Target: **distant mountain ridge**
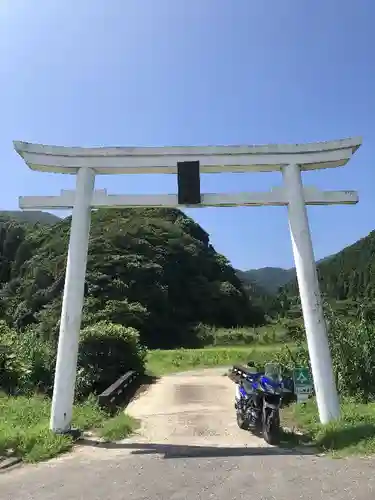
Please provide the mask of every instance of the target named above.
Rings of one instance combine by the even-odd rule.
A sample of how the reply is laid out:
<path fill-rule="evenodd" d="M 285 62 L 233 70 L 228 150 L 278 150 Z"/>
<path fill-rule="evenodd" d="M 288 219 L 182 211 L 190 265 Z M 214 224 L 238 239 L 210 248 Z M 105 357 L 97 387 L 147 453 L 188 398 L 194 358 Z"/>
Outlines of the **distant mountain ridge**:
<path fill-rule="evenodd" d="M 269 294 L 274 295 L 278 293 L 279 289 L 293 282 L 296 282 L 296 268 L 290 268 L 288 269 L 276 267 L 263 267 L 265 268 L 253 269 L 246 271 L 237 271 L 238 277 L 247 285 L 253 285 Z M 318 270 L 322 264 L 332 260 L 335 256 L 340 254 L 341 252 L 337 254 L 328 256 L 317 261 Z"/>
<path fill-rule="evenodd" d="M 280 287 L 282 287 L 296 278 L 296 273 L 295 268 L 286 269 L 275 267 L 266 267 L 264 268 L 254 269 L 246 271 L 238 271 L 239 278 L 246 284 L 250 283 L 262 289 L 266 292 L 273 295 L 277 293 Z"/>
<path fill-rule="evenodd" d="M 321 290 L 324 295 L 333 299 L 341 301 L 346 300 L 369 301 L 375 303 L 375 230 L 370 234 L 335 254 L 326 257 L 317 261 L 317 267 Z M 295 268 L 265 267 L 257 269 L 251 269 L 246 271 L 236 270 L 236 275 L 243 283 L 247 292 L 254 302 L 264 308 L 273 307 L 279 291 L 282 287 L 284 295 L 293 296 L 299 295 Z M 48 212 L 40 211 L 15 211 L 0 211 L 0 221 L 16 221 L 20 223 L 51 226 L 61 221 L 59 217 Z"/>
<path fill-rule="evenodd" d="M 34 224 L 39 223 L 45 225 L 52 225 L 62 220 L 59 217 L 48 212 L 40 211 L 24 211 L 20 210 L 8 211 L 0 211 L 0 218 L 4 220 L 5 219 L 10 219 L 25 223 Z"/>

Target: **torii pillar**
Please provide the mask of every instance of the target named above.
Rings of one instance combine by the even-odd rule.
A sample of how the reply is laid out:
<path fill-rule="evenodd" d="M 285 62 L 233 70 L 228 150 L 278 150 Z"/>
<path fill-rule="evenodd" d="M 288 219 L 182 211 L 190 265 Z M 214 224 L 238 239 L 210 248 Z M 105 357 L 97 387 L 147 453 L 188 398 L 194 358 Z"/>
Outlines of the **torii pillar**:
<path fill-rule="evenodd" d="M 107 195 L 105 190 L 94 191 L 95 174 L 124 174 L 177 173 L 177 162 L 199 162 L 201 173 L 272 171 L 282 171 L 283 185 L 266 193 L 203 194 L 197 207 L 214 206 L 259 206 L 272 205 L 288 207 L 289 224 L 307 340 L 318 407 L 321 422 L 326 423 L 339 417 L 339 402 L 333 372 L 307 214 L 306 205 L 353 204 L 359 202 L 355 191 L 331 191 L 323 192 L 315 188 L 304 188 L 302 184 L 301 171 L 342 166 L 346 164 L 362 142 L 358 137 L 329 142 L 291 145 L 132 148 L 74 148 L 39 145 L 15 141 L 15 148 L 31 169 L 48 172 L 76 174 L 76 191 L 63 191 L 60 196 L 20 197 L 20 209 L 73 209 L 67 268 L 63 300 L 50 427 L 54 432 L 61 433 L 70 432 L 76 375 L 77 355 L 83 303 L 91 207 L 165 206 L 185 208 L 178 204 L 178 195 Z"/>

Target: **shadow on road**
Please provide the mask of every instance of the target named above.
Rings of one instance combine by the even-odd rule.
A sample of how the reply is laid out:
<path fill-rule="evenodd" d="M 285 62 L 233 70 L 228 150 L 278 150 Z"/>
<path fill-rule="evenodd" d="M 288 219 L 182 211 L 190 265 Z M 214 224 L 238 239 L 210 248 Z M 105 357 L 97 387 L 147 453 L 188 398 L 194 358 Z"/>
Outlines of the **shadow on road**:
<path fill-rule="evenodd" d="M 301 449 L 291 449 L 279 447 L 232 447 L 210 446 L 187 445 L 152 443 L 136 443 L 126 442 L 124 443 L 97 443 L 94 446 L 105 449 L 119 449 L 130 450 L 132 454 L 137 455 L 160 454 L 166 459 L 177 458 L 204 458 L 227 457 L 257 456 L 282 455 L 315 455 L 316 451 L 308 447 L 301 447 Z M 92 441 L 83 440 L 78 443 L 84 446 L 93 446 Z"/>

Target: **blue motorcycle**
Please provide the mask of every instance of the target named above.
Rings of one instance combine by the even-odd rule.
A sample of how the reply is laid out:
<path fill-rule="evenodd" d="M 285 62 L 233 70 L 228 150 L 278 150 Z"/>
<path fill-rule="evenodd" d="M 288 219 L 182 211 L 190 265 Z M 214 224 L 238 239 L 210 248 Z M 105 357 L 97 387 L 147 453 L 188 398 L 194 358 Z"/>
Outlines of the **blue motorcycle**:
<path fill-rule="evenodd" d="M 236 395 L 235 406 L 238 426 L 242 429 L 251 430 L 262 433 L 263 437 L 268 444 L 273 445 L 278 444 L 280 436 L 280 409 L 282 401 L 283 386 L 281 374 L 274 370 L 270 371 L 266 369 L 266 371 L 247 374 L 236 387 Z"/>

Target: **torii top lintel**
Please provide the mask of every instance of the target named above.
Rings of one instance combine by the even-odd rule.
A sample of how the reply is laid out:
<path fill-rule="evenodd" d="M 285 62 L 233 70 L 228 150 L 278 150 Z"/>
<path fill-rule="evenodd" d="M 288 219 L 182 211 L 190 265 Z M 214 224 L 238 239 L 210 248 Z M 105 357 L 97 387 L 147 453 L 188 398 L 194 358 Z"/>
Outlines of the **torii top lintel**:
<path fill-rule="evenodd" d="M 246 146 L 196 146 L 182 147 L 178 146 L 168 147 L 104 147 L 88 148 L 51 146 L 15 141 L 14 145 L 15 149 L 31 169 L 46 172 L 75 174 L 79 168 L 90 167 L 94 169 L 97 174 L 124 174 L 177 173 L 177 162 L 190 161 L 199 161 L 201 173 L 239 172 L 256 171 L 264 172 L 280 170 L 284 166 L 290 164 L 299 164 L 302 170 L 310 170 L 341 166 L 346 164 L 362 142 L 361 138 L 356 137 L 332 141 L 301 144 L 294 144 L 284 145 L 278 144 Z"/>

